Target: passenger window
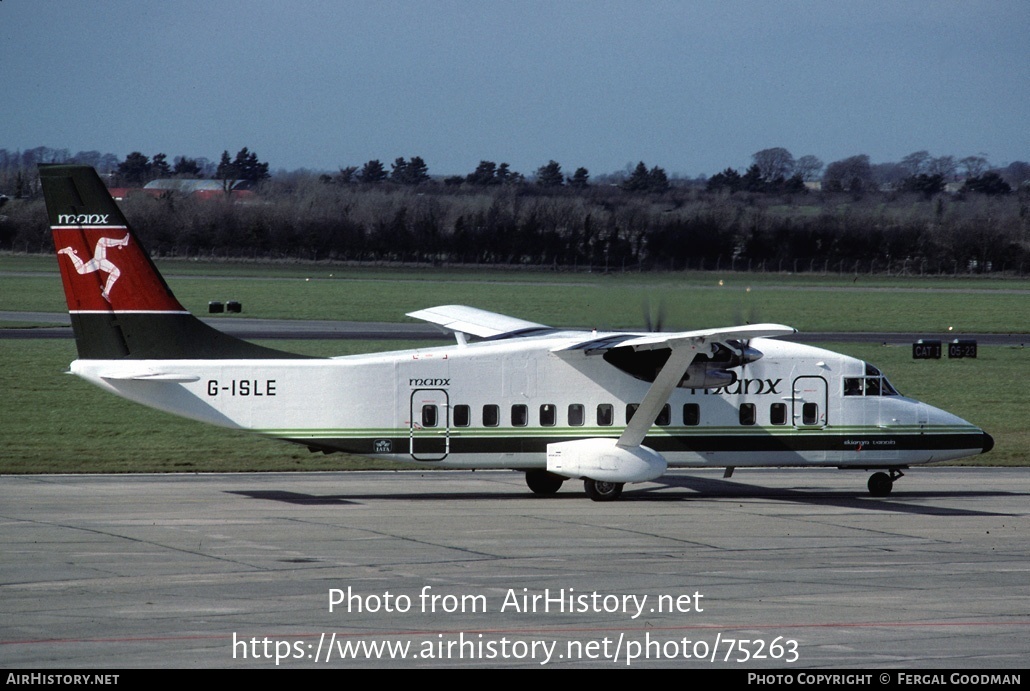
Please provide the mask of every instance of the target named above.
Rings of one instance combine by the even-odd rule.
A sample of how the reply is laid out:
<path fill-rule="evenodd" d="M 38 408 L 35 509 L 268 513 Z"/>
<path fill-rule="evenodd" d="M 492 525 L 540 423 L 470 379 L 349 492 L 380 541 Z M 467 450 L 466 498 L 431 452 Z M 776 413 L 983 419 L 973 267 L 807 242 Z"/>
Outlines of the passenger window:
<path fill-rule="evenodd" d="M 754 425 L 756 421 L 756 408 L 755 404 L 749 403 L 745 403 L 740 405 L 739 414 L 739 421 L 741 425 Z"/>
<path fill-rule="evenodd" d="M 699 425 L 700 421 L 700 415 L 699 404 L 693 403 L 683 404 L 683 419 L 684 425 L 691 426 Z"/>
<path fill-rule="evenodd" d="M 804 425 L 814 425 L 818 424 L 818 403 L 807 402 L 803 404 L 802 413 L 802 420 Z"/>
<path fill-rule="evenodd" d="M 585 421 L 584 417 L 584 406 L 581 404 L 570 404 L 568 407 L 568 424 L 571 426 L 583 426 Z"/>
<path fill-rule="evenodd" d="M 511 417 L 512 425 L 518 427 L 523 427 L 528 425 L 528 406 L 523 404 L 515 404 L 511 406 Z"/>
<path fill-rule="evenodd" d="M 426 404 L 422 406 L 422 427 L 427 428 L 437 427 L 438 423 L 438 417 L 437 406 L 432 404 Z"/>
<path fill-rule="evenodd" d="M 470 424 L 470 406 L 466 405 L 456 405 L 453 409 L 453 422 L 456 427 L 468 427 Z"/>
<path fill-rule="evenodd" d="M 555 426 L 556 422 L 556 406 L 553 404 L 542 404 L 540 407 L 540 424 L 543 426 Z"/>
<path fill-rule="evenodd" d="M 628 425 L 639 406 L 639 404 L 627 404 L 626 409 L 626 422 Z"/>
<path fill-rule="evenodd" d="M 666 404 L 662 409 L 656 419 L 655 424 L 661 426 L 668 426 L 671 422 L 671 408 L 669 404 Z"/>
<path fill-rule="evenodd" d="M 609 426 L 613 425 L 613 406 L 610 404 L 599 404 L 597 407 L 597 425 L 602 426 Z"/>
<path fill-rule="evenodd" d="M 483 425 L 487 427 L 497 427 L 499 424 L 499 405 L 488 404 L 483 406 Z"/>
<path fill-rule="evenodd" d="M 772 403 L 770 409 L 770 422 L 774 425 L 785 425 L 787 421 L 787 407 L 785 403 Z"/>

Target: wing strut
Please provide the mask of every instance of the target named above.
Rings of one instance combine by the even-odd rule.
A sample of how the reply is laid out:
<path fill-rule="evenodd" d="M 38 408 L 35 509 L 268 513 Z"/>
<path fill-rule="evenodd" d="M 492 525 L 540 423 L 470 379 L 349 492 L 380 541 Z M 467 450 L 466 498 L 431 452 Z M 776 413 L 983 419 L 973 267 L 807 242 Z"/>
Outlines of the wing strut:
<path fill-rule="evenodd" d="M 618 447 L 629 448 L 639 446 L 678 384 L 698 353 L 698 347 L 693 338 L 685 342 L 671 343 L 672 350 L 669 358 L 657 376 L 629 423 L 616 443 Z"/>

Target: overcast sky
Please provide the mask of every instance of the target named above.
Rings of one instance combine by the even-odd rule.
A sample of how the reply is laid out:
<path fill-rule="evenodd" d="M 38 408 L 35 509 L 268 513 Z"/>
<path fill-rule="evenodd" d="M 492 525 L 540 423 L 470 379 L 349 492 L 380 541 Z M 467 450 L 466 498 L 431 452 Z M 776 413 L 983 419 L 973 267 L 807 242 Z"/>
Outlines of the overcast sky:
<path fill-rule="evenodd" d="M 568 174 L 581 165 L 594 175 L 616 171 L 639 160 L 688 177 L 748 166 L 755 151 L 778 146 L 828 162 L 863 153 L 875 162 L 897 161 L 914 150 L 961 157 L 985 153 L 994 166 L 1030 158 L 1030 0 L 681 0 L 676 2 L 489 0 L 268 1 L 0 0 L 0 147 L 12 150 L 41 146 L 115 153 L 217 158 L 247 146 L 272 168 L 331 170 L 372 160 L 422 155 L 432 174 L 467 174 L 482 160 L 505 162 L 526 175 L 554 158 Z"/>

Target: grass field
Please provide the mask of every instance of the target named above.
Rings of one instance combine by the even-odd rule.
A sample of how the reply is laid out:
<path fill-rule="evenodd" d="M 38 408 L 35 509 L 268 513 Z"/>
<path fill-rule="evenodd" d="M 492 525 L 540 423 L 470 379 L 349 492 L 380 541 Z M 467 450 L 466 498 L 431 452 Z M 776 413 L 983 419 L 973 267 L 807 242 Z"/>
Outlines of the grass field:
<path fill-rule="evenodd" d="M 334 268 L 312 265 L 263 265 L 174 262 L 162 264 L 173 289 L 187 307 L 202 314 L 209 300 L 240 299 L 246 316 L 399 321 L 407 311 L 438 304 L 469 304 L 543 323 L 600 327 L 641 327 L 645 303 L 655 314 L 664 302 L 667 328 L 696 328 L 748 321 L 777 321 L 808 331 L 901 331 L 1016 332 L 1030 331 L 1030 284 L 1025 281 L 834 277 L 737 274 L 582 274 L 517 271 L 477 272 Z M 339 455 L 310 454 L 305 448 L 189 422 L 121 400 L 63 373 L 75 355 L 73 340 L 2 341 L 0 373 L 0 473 L 57 472 L 147 472 L 256 470 L 320 470 L 395 466 Z M 993 452 L 970 460 L 977 464 L 1030 465 L 1030 434 L 1026 420 L 1030 405 L 1025 383 L 1030 371 L 1030 352 L 1021 348 L 981 347 L 978 360 L 912 361 L 910 349 L 855 344 L 828 347 L 875 363 L 902 392 L 957 414 L 989 431 L 998 442 Z M 64 311 L 64 301 L 53 258 L 0 256 L 0 310 Z M 323 356 L 401 348 L 411 344 L 334 341 L 275 342 L 276 347 Z"/>
<path fill-rule="evenodd" d="M 607 275 L 529 271 L 396 270 L 287 264 L 279 265 L 225 264 L 177 261 L 160 264 L 181 303 L 201 315 L 211 300 L 240 300 L 248 317 L 380 321 L 405 321 L 404 313 L 439 304 L 467 304 L 551 325 L 605 328 L 642 328 L 646 304 L 654 315 L 663 310 L 666 329 L 687 329 L 766 321 L 788 324 L 802 331 L 874 331 L 975 332 L 1012 333 L 1030 330 L 1030 282 L 1022 280 L 876 277 L 711 273 L 619 273 Z M 66 308 L 53 258 L 0 256 L 0 310 L 60 312 Z"/>

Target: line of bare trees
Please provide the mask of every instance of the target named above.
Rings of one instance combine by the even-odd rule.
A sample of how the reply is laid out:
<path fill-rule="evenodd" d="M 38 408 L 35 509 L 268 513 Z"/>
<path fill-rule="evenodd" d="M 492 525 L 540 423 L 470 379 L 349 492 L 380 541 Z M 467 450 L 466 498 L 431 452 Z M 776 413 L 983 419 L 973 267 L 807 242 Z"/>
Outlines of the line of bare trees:
<path fill-rule="evenodd" d="M 245 204 L 196 199 L 171 193 L 159 198 L 142 195 L 127 197 L 122 207 L 150 250 L 158 255 L 279 258 L 363 262 L 401 262 L 539 266 L 586 269 L 706 269 L 768 271 L 883 272 L 916 274 L 1001 272 L 1030 273 L 1030 185 L 1005 194 L 962 187 L 954 194 L 902 186 L 850 185 L 817 190 L 790 180 L 800 174 L 794 169 L 756 156 L 752 169 L 740 176 L 751 185 L 670 182 L 662 169 L 639 164 L 620 179 L 597 184 L 583 168 L 559 183 L 560 166 L 553 161 L 540 169 L 550 174 L 551 184 L 505 178 L 502 183 L 478 184 L 489 170 L 495 178 L 499 167 L 479 165 L 479 178 L 446 184 L 426 178 L 425 163 L 420 158 L 398 159 L 393 166 L 414 182 L 391 184 L 389 176 L 366 185 L 355 168 L 351 178 L 300 172 L 276 175 L 260 184 L 257 201 Z M 41 200 L 31 192 L 0 207 L 0 249 L 43 253 L 52 249 Z"/>
<path fill-rule="evenodd" d="M 923 273 L 1030 272 L 1030 190 L 1002 196 L 975 195 L 926 197 L 917 193 L 864 194 L 806 192 L 795 195 L 714 192 L 673 188 L 659 195 L 637 195 L 615 187 L 593 187 L 584 191 L 530 187 L 467 188 L 328 185 L 313 176 L 266 182 L 257 203 L 235 204 L 172 195 L 157 199 L 146 196 L 129 197 L 122 207 L 150 250 L 158 255 L 285 258 L 365 262 L 403 262 L 522 265 L 609 269 L 735 269 L 740 270 Z M 40 199 L 13 200 L 0 210 L 0 248 L 28 252 L 52 251 L 45 213 Z"/>

